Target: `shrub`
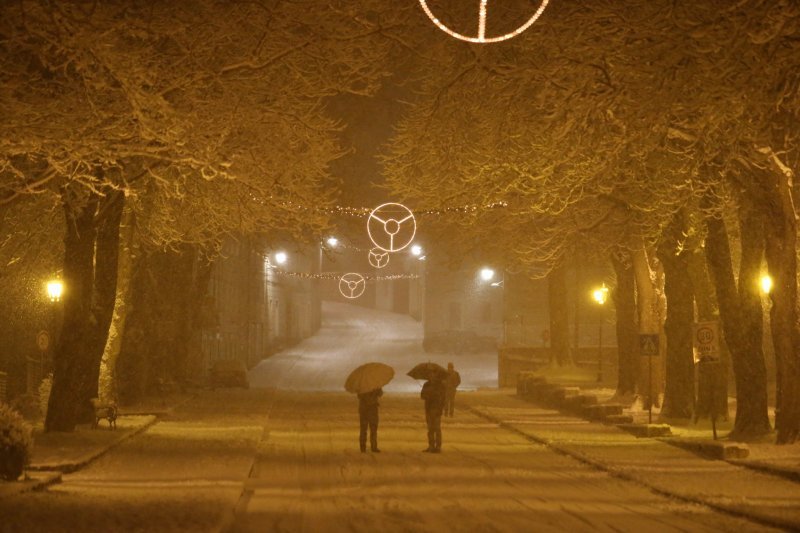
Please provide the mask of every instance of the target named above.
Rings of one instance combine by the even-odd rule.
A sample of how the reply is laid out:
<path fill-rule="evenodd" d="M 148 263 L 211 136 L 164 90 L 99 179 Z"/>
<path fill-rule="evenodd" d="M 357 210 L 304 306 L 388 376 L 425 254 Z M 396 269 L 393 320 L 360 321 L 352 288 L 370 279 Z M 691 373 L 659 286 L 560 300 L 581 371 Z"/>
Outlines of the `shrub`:
<path fill-rule="evenodd" d="M 4 403 L 0 403 L 0 479 L 12 481 L 18 479 L 29 462 L 32 445 L 32 428 L 28 425 L 20 414 Z"/>

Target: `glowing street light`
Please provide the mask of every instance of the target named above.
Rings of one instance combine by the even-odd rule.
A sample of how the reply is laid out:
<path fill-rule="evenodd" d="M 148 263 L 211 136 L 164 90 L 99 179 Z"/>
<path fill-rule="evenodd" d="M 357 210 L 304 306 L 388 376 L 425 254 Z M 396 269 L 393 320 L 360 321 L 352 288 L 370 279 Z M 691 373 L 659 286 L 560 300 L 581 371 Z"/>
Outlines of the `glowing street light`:
<path fill-rule="evenodd" d="M 493 269 L 486 267 L 480 270 L 480 276 L 483 281 L 487 281 L 487 282 L 494 278 L 495 273 Z"/>
<path fill-rule="evenodd" d="M 282 252 L 277 252 L 275 255 L 275 259 L 276 263 L 281 264 L 285 264 L 288 259 L 288 255 L 285 252 L 281 251 Z"/>
<path fill-rule="evenodd" d="M 47 291 L 49 299 L 53 302 L 59 302 L 62 296 L 63 292 L 63 284 L 59 279 L 55 279 L 47 282 Z"/>
<path fill-rule="evenodd" d="M 338 240 L 336 237 L 332 237 L 332 236 L 328 238 L 327 237 L 326 243 L 332 248 L 336 247 L 338 244 Z"/>
<path fill-rule="evenodd" d="M 411 250 L 412 255 L 419 257 L 422 253 L 422 248 L 420 245 L 414 244 L 416 245 L 412 245 Z"/>
<path fill-rule="evenodd" d="M 767 295 L 771 292 L 773 285 L 773 279 L 767 274 L 763 274 L 760 279 L 760 287 L 762 292 Z"/>
<path fill-rule="evenodd" d="M 603 308 L 608 298 L 609 289 L 603 283 L 602 287 L 596 289 L 592 292 L 592 296 L 595 301 L 600 307 L 600 318 L 598 328 L 598 369 L 597 382 L 601 383 L 603 379 L 602 368 L 602 340 L 603 312 Z"/>
<path fill-rule="evenodd" d="M 608 296 L 609 289 L 603 284 L 601 288 L 594 290 L 592 294 L 595 301 L 600 305 L 604 305 L 607 300 Z"/>

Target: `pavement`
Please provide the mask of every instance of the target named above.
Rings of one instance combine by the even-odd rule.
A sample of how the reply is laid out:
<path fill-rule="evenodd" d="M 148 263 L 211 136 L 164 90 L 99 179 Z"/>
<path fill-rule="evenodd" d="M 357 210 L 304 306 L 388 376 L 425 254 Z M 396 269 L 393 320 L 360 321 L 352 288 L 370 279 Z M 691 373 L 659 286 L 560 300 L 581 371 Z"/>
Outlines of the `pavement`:
<path fill-rule="evenodd" d="M 778 460 L 760 459 L 760 471 L 754 471 L 753 461 L 712 459 L 698 452 L 699 446 L 676 446 L 667 439 L 638 437 L 613 425 L 589 421 L 581 417 L 554 409 L 535 405 L 516 396 L 515 391 L 481 392 L 462 396 L 471 411 L 554 451 L 571 457 L 612 475 L 648 488 L 655 492 L 686 502 L 697 503 L 734 516 L 742 517 L 765 526 L 800 531 L 800 485 L 787 458 L 791 455 L 800 462 L 800 447 L 793 446 Z M 708 443 L 708 439 L 696 439 L 696 443 Z M 684 443 L 690 443 L 691 439 L 683 438 Z"/>

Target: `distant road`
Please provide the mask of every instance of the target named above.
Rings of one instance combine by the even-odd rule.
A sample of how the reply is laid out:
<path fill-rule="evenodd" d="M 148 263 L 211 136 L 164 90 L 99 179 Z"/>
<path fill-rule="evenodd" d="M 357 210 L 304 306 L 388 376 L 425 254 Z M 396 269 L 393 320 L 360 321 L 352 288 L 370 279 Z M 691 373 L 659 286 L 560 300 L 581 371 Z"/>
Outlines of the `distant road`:
<path fill-rule="evenodd" d="M 250 387 L 300 391 L 342 391 L 345 379 L 351 370 L 363 363 L 371 361 L 383 362 L 395 368 L 397 374 L 386 390 L 396 392 L 418 392 L 421 385 L 404 374 L 417 363 L 430 360 L 445 365 L 451 360 L 462 377 L 462 389 L 493 388 L 497 386 L 497 354 L 493 352 L 454 355 L 442 354 L 426 354 L 422 348 L 422 324 L 407 315 L 369 309 L 347 304 L 324 301 L 323 306 L 323 322 L 320 331 L 314 336 L 263 361 L 250 371 Z"/>

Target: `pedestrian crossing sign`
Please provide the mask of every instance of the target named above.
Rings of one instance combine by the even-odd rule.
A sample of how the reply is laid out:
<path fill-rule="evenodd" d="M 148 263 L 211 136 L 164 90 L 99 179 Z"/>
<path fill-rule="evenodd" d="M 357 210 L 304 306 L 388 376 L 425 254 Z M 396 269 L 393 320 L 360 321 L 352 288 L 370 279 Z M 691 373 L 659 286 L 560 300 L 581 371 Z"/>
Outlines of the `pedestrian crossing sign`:
<path fill-rule="evenodd" d="M 647 357 L 657 357 L 659 354 L 659 336 L 656 334 L 640 334 L 640 355 Z"/>

